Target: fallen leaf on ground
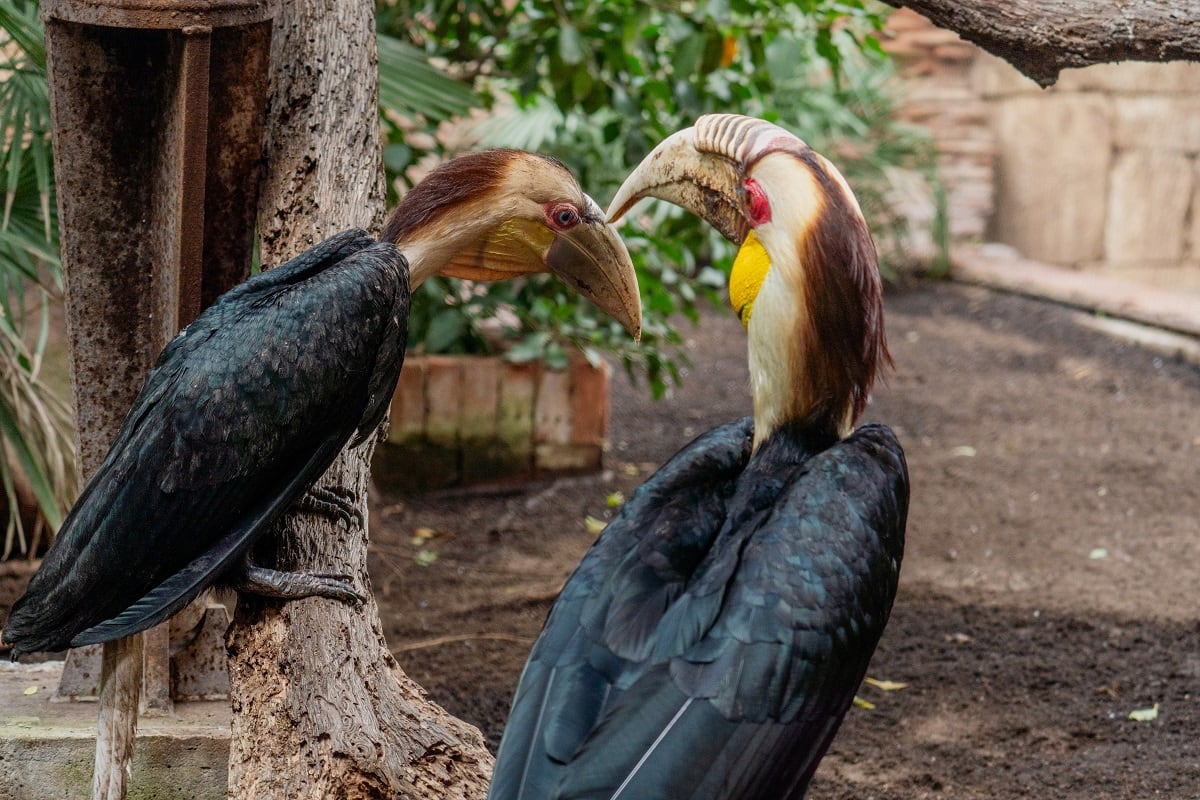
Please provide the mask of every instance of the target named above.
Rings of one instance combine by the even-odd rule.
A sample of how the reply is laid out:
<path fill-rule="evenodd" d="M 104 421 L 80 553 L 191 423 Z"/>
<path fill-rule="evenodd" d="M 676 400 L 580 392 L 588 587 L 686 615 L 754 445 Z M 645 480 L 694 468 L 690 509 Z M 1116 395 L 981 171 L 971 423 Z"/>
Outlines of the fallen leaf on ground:
<path fill-rule="evenodd" d="M 1130 720 L 1141 722 L 1147 722 L 1157 720 L 1159 711 L 1159 704 L 1155 703 L 1152 707 L 1134 710 L 1129 715 Z"/>
<path fill-rule="evenodd" d="M 603 531 L 608 524 L 604 521 L 596 518 L 590 515 L 586 516 L 584 521 L 585 527 L 590 534 L 597 535 Z"/>
<path fill-rule="evenodd" d="M 899 682 L 875 679 L 870 677 L 866 677 L 863 682 L 882 691 L 895 691 L 907 688 L 908 684 L 903 682 Z"/>

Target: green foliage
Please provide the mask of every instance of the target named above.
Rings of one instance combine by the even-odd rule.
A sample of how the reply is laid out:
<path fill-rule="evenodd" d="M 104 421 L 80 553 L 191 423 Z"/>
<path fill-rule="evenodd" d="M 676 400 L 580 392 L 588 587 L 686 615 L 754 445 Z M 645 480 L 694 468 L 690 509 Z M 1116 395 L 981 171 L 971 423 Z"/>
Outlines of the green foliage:
<path fill-rule="evenodd" d="M 661 139 L 707 112 L 733 111 L 772 120 L 797 133 L 840 165 L 855 188 L 886 254 L 900 227 L 883 202 L 889 168 L 918 165 L 927 154 L 919 137 L 890 121 L 891 103 L 885 84 L 891 68 L 875 36 L 883 21 L 883 8 L 862 0 L 714 0 L 710 2 L 665 3 L 643 0 L 523 0 L 497 4 L 486 0 L 389 0 L 378 7 L 379 30 L 404 39 L 450 65 L 457 76 L 471 81 L 490 117 L 466 127 L 473 144 L 539 150 L 560 157 L 603 205 L 635 164 Z M 640 346 L 557 283 L 544 277 L 479 287 L 468 299 L 447 294 L 444 284 L 425 289 L 410 334 L 410 346 L 457 352 L 505 346 L 513 359 L 541 355 L 552 363 L 562 360 L 567 343 L 616 352 L 631 371 L 644 373 L 656 397 L 678 378 L 681 337 L 675 326 L 679 314 L 695 320 L 700 302 L 720 303 L 733 248 L 704 224 L 674 207 L 649 203 L 639 207 L 637 221 L 621 229 L 638 270 L 644 301 L 644 335 Z M 441 141 L 427 136 L 428 150 L 408 147 L 409 162 L 389 161 L 397 179 L 427 152 L 443 152 Z M 503 311 L 501 330 L 482 330 L 476 315 Z M 394 69 L 381 55 L 381 72 Z"/>
<path fill-rule="evenodd" d="M 17 481 L 27 482 L 51 531 L 58 528 L 63 509 L 74 495 L 72 431 L 69 405 L 43 382 L 43 358 L 48 340 L 51 296 L 61 291 L 50 135 L 50 111 L 43 32 L 35 3 L 0 0 L 0 134 L 4 145 L 0 153 L 0 184 L 3 188 L 0 222 L 0 436 L 5 446 L 0 462 L 0 480 L 10 508 L 0 558 L 16 553 L 33 553 L 40 531 L 25 531 L 18 514 Z"/>

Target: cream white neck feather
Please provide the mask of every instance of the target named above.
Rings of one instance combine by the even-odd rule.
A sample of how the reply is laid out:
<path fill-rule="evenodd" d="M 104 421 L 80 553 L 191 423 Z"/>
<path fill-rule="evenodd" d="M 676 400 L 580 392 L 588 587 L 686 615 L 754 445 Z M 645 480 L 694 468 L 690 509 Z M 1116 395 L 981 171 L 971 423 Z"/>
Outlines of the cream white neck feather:
<path fill-rule="evenodd" d="M 402 238 L 396 243 L 408 262 L 410 271 L 410 287 L 414 290 L 427 279 L 437 274 L 459 253 L 485 234 L 494 224 L 494 220 L 485 215 L 468 220 L 449 220 L 437 219 L 419 229 L 416 235 L 408 239 Z"/>
<path fill-rule="evenodd" d="M 762 158 L 751 173 L 771 200 L 772 218 L 754 230 L 772 263 L 755 302 L 748 328 L 749 360 L 755 419 L 755 449 L 781 426 L 790 420 L 803 419 L 817 405 L 819 388 L 813 385 L 805 364 L 805 351 L 821 343 L 806 341 L 812 330 L 806 311 L 810 298 L 805 297 L 805 276 L 801 248 L 810 226 L 815 225 L 824 205 L 822 192 L 813 173 L 792 154 L 772 153 Z M 852 419 L 838 420 L 838 436 L 845 436 L 852 428 Z"/>

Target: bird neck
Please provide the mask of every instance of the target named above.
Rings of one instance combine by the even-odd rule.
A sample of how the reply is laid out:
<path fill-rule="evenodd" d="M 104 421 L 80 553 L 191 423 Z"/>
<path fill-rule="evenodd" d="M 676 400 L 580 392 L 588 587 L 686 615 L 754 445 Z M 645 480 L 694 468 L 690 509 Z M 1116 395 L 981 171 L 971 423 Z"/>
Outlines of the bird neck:
<path fill-rule="evenodd" d="M 514 156 L 514 151 L 490 150 L 445 162 L 409 190 L 390 216 L 382 232 L 381 239 L 396 244 L 409 262 L 410 283 L 414 288 L 428 278 L 441 272 L 458 256 L 502 224 L 501 209 L 507 208 L 504 198 L 497 196 L 497 187 L 503 187 Z"/>
<path fill-rule="evenodd" d="M 756 229 L 757 239 L 770 262 L 747 325 L 757 447 L 775 431 L 785 428 L 803 432 L 814 441 L 834 441 L 848 434 L 865 407 L 878 364 L 889 362 L 883 330 L 881 286 L 873 243 L 851 194 L 835 190 L 833 179 L 823 170 L 811 170 L 814 182 L 823 183 L 817 214 L 806 208 L 777 208 L 772 221 Z"/>
<path fill-rule="evenodd" d="M 748 323 L 748 353 L 755 424 L 754 447 L 756 451 L 778 432 L 787 430 L 795 437 L 811 441 L 818 450 L 849 432 L 853 421 L 845 398 L 840 404 L 820 382 L 823 371 L 821 343 L 814 339 L 805 301 L 796 288 L 784 280 L 780 270 L 772 267 L 766 274 Z"/>
<path fill-rule="evenodd" d="M 469 246 L 483 232 L 470 226 L 459 226 L 455 229 L 439 230 L 431 230 L 427 227 L 419 231 L 417 236 L 407 237 L 401 236 L 394 242 L 408 260 L 410 285 L 414 290 L 427 279 L 441 272 L 457 253 Z"/>

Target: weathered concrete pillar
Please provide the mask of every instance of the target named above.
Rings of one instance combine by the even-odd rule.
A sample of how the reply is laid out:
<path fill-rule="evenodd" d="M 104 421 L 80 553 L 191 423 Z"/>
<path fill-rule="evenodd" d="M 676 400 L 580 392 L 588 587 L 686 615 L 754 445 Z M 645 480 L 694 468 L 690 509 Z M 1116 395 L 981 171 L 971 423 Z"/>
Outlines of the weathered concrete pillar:
<path fill-rule="evenodd" d="M 70 365 L 75 405 L 80 474 L 86 480 L 98 466 L 160 349 L 209 302 L 248 274 L 253 244 L 266 105 L 271 29 L 276 0 L 47 0 L 43 3 L 50 79 Z M 109 648 L 105 673 L 115 669 L 144 674 L 146 706 L 162 710 L 171 708 L 168 628 L 164 625 Z M 110 795 L 123 795 L 124 770 L 118 770 Z M 100 739 L 107 734 L 102 712 Z M 145 663 L 138 653 L 145 640 Z"/>

